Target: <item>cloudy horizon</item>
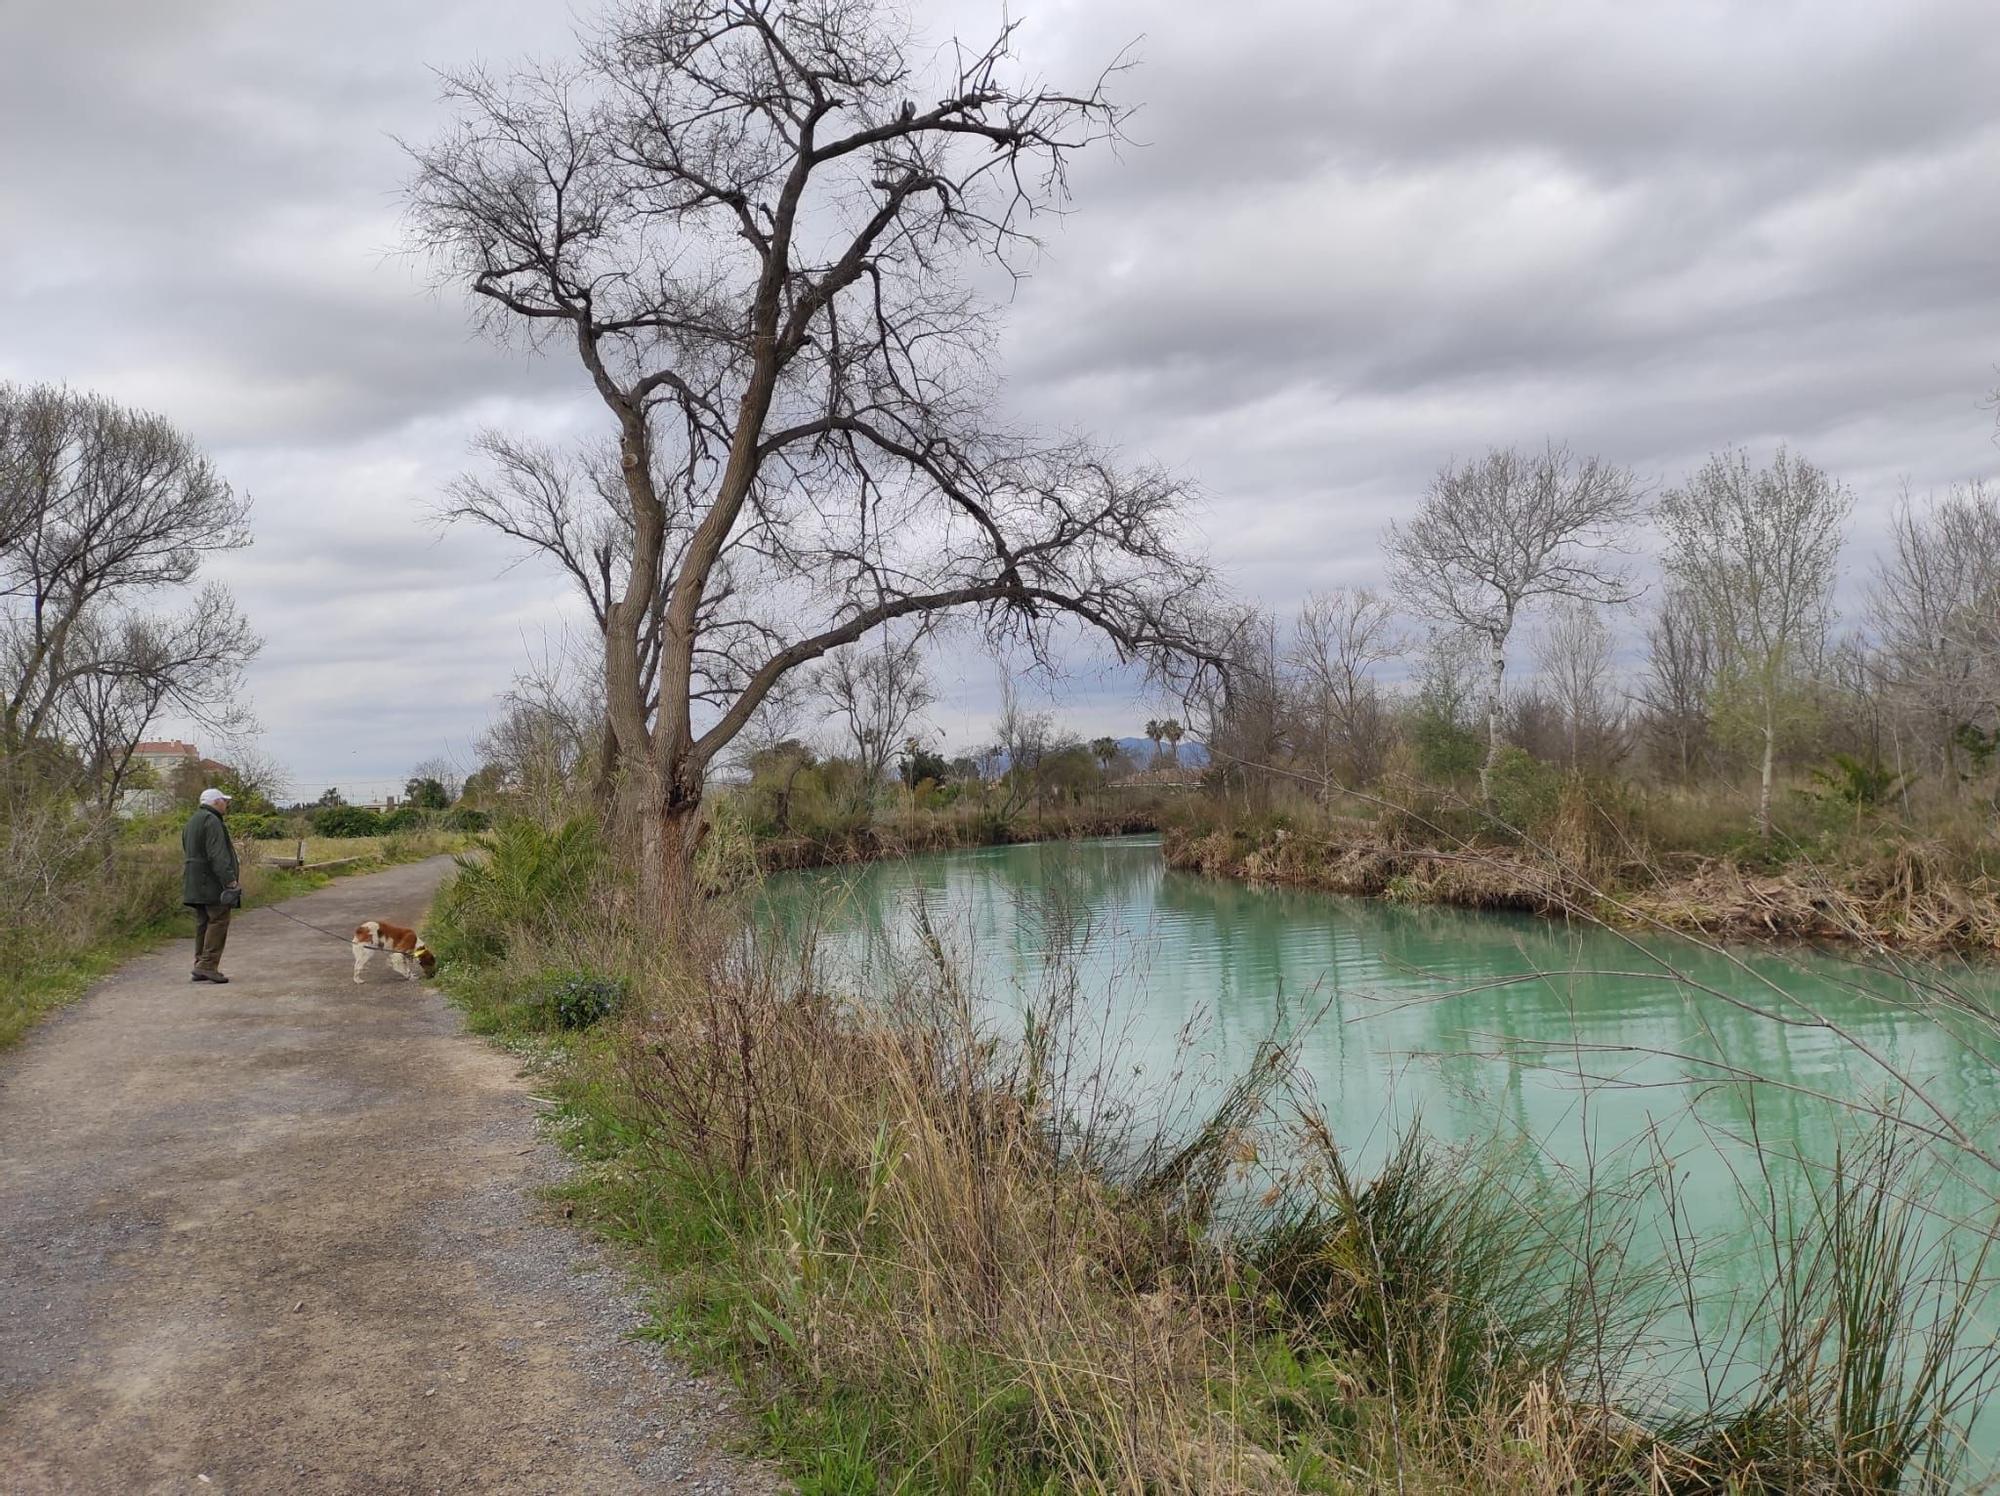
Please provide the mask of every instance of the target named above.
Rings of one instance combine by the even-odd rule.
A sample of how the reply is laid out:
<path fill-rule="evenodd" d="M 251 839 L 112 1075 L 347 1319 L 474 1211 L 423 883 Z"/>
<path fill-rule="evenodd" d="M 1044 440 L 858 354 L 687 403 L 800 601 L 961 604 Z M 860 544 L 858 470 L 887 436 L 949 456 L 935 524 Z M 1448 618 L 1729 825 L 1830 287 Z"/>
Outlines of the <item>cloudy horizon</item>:
<path fill-rule="evenodd" d="M 1139 65 L 1118 80 L 1135 143 L 1077 170 L 1073 208 L 1008 304 L 1002 363 L 1011 415 L 1160 461 L 1198 485 L 1208 548 L 1239 596 L 1284 611 L 1316 587 L 1382 581 L 1379 535 L 1447 459 L 1550 437 L 1630 466 L 1656 490 L 1720 447 L 1791 445 L 1855 492 L 1845 591 L 1854 596 L 1903 486 L 1921 495 L 2000 471 L 1993 414 L 2000 231 L 2000 26 L 1974 4 L 1535 6 L 1011 0 L 1024 58 L 1051 81 L 1088 76 L 1130 44 Z M 428 519 L 481 426 L 587 430 L 598 419 L 573 360 L 533 357 L 477 336 L 464 301 L 403 252 L 398 193 L 410 170 L 396 140 L 425 141 L 447 123 L 433 71 L 567 52 L 572 15 L 544 4 L 361 4 L 312 12 L 242 0 L 157 4 L 10 0 L 0 76 L 0 205 L 10 225 L 0 379 L 71 384 L 168 415 L 254 500 L 255 547 L 214 564 L 267 643 L 249 678 L 263 743 L 302 794 L 395 790 L 415 762 L 442 752 L 467 765 L 499 691 L 577 615 L 558 579 L 489 536 Z M 1053 702 L 1079 732 L 1128 734 L 1160 708 L 1122 674 L 1083 660 Z M 974 652 L 942 653 L 935 727 L 954 748 L 978 739 L 997 704 L 999 667 Z M 990 31 L 1000 3 L 965 0 L 926 15 L 925 39 Z"/>

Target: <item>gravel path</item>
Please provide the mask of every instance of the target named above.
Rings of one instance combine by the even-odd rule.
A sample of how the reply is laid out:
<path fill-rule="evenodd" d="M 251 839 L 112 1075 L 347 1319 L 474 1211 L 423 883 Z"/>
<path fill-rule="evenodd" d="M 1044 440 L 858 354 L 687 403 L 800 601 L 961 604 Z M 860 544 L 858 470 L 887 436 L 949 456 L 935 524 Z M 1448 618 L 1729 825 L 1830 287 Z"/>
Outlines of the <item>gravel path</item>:
<path fill-rule="evenodd" d="M 237 916 L 224 962 L 230 986 L 191 985 L 187 944 L 135 959 L 0 1060 L 0 1483 L 8 1492 L 251 1491 L 769 1492 L 776 1480 L 727 1450 L 740 1431 L 721 1393 L 625 1335 L 638 1314 L 617 1280 L 536 1195 L 563 1165 L 536 1133 L 528 1091 L 510 1058 L 470 1036 L 434 990 L 397 979 L 379 959 L 356 988 L 346 947 L 262 909 Z M 438 859 L 340 882 L 285 905 L 288 912 L 338 932 L 375 915 L 407 923 L 422 910 L 450 862 Z"/>

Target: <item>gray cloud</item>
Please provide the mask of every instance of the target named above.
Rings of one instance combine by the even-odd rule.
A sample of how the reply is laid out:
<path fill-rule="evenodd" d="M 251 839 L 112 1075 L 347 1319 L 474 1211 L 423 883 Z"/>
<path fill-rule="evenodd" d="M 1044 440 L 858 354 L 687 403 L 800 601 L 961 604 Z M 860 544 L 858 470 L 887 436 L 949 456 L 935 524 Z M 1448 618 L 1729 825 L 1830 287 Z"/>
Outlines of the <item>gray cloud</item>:
<path fill-rule="evenodd" d="M 1378 579 L 1377 535 L 1443 460 L 1497 442 L 1567 437 L 1667 483 L 1717 445 L 1793 443 L 1846 478 L 1860 495 L 1849 571 L 1859 577 L 1892 497 L 1990 471 L 2000 222 L 2000 34 L 1982 4 L 1554 3 L 1530 8 L 1428 0 L 1013 3 L 1033 70 L 1068 79 L 1136 42 L 1134 146 L 1082 164 L 1074 207 L 1008 309 L 1005 399 L 1025 419 L 1085 429 L 1189 475 L 1208 495 L 1202 527 L 1242 593 L 1282 608 L 1313 586 Z M 388 781 L 425 753 L 464 748 L 523 655 L 566 616 L 561 586 L 480 536 L 431 531 L 424 516 L 485 421 L 572 430 L 592 418 L 572 367 L 497 348 L 472 334 L 463 304 L 397 252 L 398 136 L 423 139 L 442 122 L 430 69 L 562 50 L 570 16 L 539 1 L 295 7 L 240 0 L 14 4 L 0 61 L 0 263 L 0 377 L 65 380 L 169 412 L 257 499 L 258 546 L 220 567 L 270 642 L 252 678 L 271 746 L 306 783 Z M 945 734 L 966 742 L 992 710 L 995 668 L 958 648 L 942 659 Z M 1123 730 L 1146 712 L 1121 674 L 1088 668 L 1060 702 L 1083 730 Z M 924 10 L 929 40 L 994 24 L 993 0 Z"/>

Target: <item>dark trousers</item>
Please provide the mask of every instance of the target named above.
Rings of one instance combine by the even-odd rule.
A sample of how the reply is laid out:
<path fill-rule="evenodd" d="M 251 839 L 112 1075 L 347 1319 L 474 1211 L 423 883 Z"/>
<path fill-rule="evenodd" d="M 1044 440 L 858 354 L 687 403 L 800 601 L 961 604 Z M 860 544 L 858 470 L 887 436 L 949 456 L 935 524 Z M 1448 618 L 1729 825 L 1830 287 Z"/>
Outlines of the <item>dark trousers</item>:
<path fill-rule="evenodd" d="M 195 918 L 195 970 L 212 973 L 217 971 L 226 941 L 231 913 L 230 906 L 219 904 L 191 905 Z"/>

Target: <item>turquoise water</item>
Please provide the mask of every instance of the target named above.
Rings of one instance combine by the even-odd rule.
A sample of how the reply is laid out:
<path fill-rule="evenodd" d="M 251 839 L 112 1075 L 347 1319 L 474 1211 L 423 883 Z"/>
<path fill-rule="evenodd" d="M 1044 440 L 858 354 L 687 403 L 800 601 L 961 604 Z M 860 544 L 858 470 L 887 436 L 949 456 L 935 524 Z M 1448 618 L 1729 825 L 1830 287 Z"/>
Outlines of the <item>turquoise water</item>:
<path fill-rule="evenodd" d="M 1767 950 L 1712 951 L 1681 941 L 1644 943 L 1522 916 L 1414 907 L 1247 885 L 1166 870 L 1154 837 L 985 849 L 794 875 L 773 882 L 770 905 L 787 924 L 816 909 L 822 957 L 834 977 L 864 990 L 884 961 L 912 947 L 920 905 L 1002 1023 L 1072 973 L 1102 1066 L 1137 1098 L 1179 1076 L 1179 1093 L 1216 1094 L 1276 1029 L 1293 1033 L 1292 1051 L 1337 1141 L 1364 1165 L 1381 1157 L 1399 1127 L 1416 1120 L 1444 1140 L 1512 1144 L 1553 1183 L 1607 1180 L 1671 1156 L 1681 1185 L 1678 1223 L 1655 1205 L 1639 1233 L 1661 1251 L 1672 1232 L 1701 1242 L 1704 1331 L 1720 1335 L 1762 1272 L 1757 1219 L 1801 1187 L 1870 1104 L 1896 1108 L 1914 1125 L 2000 1149 L 2000 1050 L 1978 1016 L 1918 1011 L 1903 975 L 1828 956 Z M 1995 1218 L 2000 1177 L 1959 1147 L 1936 1150 L 1945 1167 L 1924 1184 L 1948 1235 Z M 1991 971 L 1959 967 L 1941 979 L 1977 1006 L 1997 993 Z"/>

